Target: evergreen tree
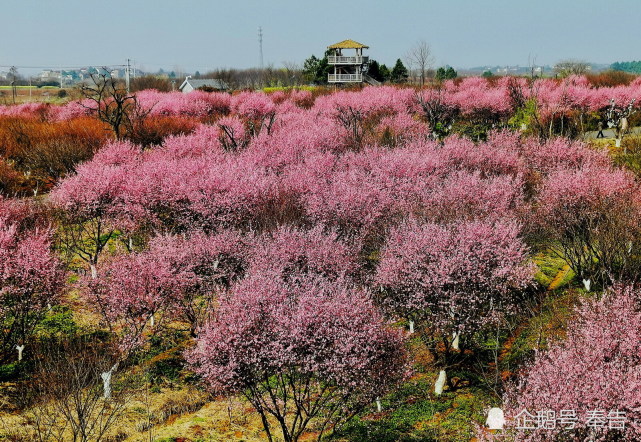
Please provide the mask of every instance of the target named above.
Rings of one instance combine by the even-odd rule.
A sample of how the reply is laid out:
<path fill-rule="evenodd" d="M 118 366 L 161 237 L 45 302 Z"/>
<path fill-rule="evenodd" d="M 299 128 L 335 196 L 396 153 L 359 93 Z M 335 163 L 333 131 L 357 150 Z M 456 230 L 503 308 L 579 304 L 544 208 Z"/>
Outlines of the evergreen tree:
<path fill-rule="evenodd" d="M 318 69 L 320 64 L 320 60 L 314 55 L 305 60 L 303 67 L 303 74 L 306 81 L 311 83 L 315 82 Z"/>
<path fill-rule="evenodd" d="M 320 60 L 317 71 L 316 75 L 315 84 L 328 84 L 328 75 L 332 69 L 329 64 L 328 60 L 328 56 L 334 55 L 333 50 L 327 50 L 324 55 L 324 57 Z"/>
<path fill-rule="evenodd" d="M 368 67 L 367 74 L 375 80 L 381 82 L 385 81 L 381 74 L 380 66 L 376 60 L 371 60 Z"/>
<path fill-rule="evenodd" d="M 447 69 L 444 67 L 439 67 L 436 72 L 435 79 L 438 81 L 443 81 L 456 78 L 458 75 L 456 71 L 450 66 L 448 66 Z"/>
<path fill-rule="evenodd" d="M 448 67 L 445 73 L 446 77 L 446 79 L 453 79 L 457 77 L 458 75 L 458 74 L 451 66 L 449 67 Z"/>
<path fill-rule="evenodd" d="M 328 79 L 328 75 L 330 72 L 330 67 L 328 61 L 328 55 L 333 55 L 329 49 L 321 60 L 314 55 L 305 60 L 303 67 L 303 74 L 306 80 L 307 81 L 316 84 L 326 84 Z"/>
<path fill-rule="evenodd" d="M 397 60 L 395 65 L 391 72 L 390 78 L 393 83 L 402 83 L 407 81 L 408 76 L 408 71 L 402 62 L 400 58 Z"/>
<path fill-rule="evenodd" d="M 391 73 L 389 69 L 385 64 L 381 64 L 379 68 L 380 75 L 384 82 L 389 81 L 391 77 Z"/>

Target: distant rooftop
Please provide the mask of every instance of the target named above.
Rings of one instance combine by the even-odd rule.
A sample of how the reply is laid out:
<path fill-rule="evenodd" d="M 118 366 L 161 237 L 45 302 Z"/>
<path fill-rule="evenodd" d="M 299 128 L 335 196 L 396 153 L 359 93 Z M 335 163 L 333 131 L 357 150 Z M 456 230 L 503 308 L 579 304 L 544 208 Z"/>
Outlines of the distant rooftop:
<path fill-rule="evenodd" d="M 327 49 L 358 49 L 365 48 L 369 49 L 369 47 L 353 40 L 348 39 L 332 45 L 327 47 L 329 48 Z"/>
<path fill-rule="evenodd" d="M 214 89 L 223 90 L 229 89 L 228 87 L 222 80 L 216 79 L 197 79 L 187 78 L 179 88 L 181 91 L 185 85 L 189 84 L 195 89 L 203 87 L 210 87 Z"/>

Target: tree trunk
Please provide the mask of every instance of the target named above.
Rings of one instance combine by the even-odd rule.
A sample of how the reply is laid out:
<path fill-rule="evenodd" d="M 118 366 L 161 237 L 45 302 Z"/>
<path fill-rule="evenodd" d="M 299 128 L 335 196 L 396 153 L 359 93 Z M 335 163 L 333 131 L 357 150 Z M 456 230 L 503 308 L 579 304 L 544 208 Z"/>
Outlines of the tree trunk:
<path fill-rule="evenodd" d="M 454 331 L 453 336 L 452 349 L 459 351 L 460 350 L 459 345 L 459 341 L 460 333 Z"/>
<path fill-rule="evenodd" d="M 440 370 L 438 378 L 435 384 L 435 389 L 434 391 L 436 395 L 441 395 L 443 392 L 444 387 L 446 383 L 447 379 L 446 371 L 444 370 Z"/>

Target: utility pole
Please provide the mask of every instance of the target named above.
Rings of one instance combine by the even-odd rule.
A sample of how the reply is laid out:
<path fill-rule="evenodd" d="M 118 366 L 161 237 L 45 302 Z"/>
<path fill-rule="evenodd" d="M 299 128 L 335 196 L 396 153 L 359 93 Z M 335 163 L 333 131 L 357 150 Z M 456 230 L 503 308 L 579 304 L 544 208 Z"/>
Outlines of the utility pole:
<path fill-rule="evenodd" d="M 17 69 L 14 65 L 10 68 L 10 72 L 12 75 L 12 79 L 11 83 L 12 89 L 12 95 L 13 103 L 15 104 L 16 103 L 17 89 L 16 82 L 17 74 L 16 76 Z"/>
<path fill-rule="evenodd" d="M 260 67 L 262 70 L 264 66 L 263 57 L 263 45 L 262 47 L 263 38 L 262 27 L 259 26 L 258 29 L 259 44 L 260 60 Z"/>
<path fill-rule="evenodd" d="M 126 89 L 128 95 L 130 91 L 130 59 L 127 59 L 127 64 L 125 73 Z"/>

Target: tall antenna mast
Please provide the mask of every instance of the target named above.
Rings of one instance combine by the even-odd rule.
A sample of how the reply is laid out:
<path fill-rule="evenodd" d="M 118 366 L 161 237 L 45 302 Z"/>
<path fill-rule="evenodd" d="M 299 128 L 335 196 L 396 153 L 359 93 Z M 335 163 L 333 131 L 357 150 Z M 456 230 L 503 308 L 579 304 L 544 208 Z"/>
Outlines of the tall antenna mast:
<path fill-rule="evenodd" d="M 258 29 L 259 46 L 260 56 L 260 67 L 262 70 L 264 66 L 263 59 L 263 49 L 262 45 L 263 39 L 262 27 L 259 26 Z"/>
<path fill-rule="evenodd" d="M 127 62 L 125 74 L 126 87 L 126 91 L 129 95 L 130 89 L 130 59 L 127 59 Z"/>

